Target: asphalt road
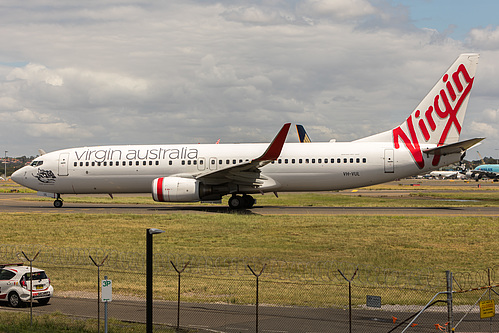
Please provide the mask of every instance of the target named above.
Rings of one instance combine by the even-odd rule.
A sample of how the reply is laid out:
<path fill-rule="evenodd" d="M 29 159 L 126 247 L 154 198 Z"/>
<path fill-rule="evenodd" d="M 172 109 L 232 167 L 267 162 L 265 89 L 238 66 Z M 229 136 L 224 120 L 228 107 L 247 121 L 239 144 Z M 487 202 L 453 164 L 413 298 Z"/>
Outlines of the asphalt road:
<path fill-rule="evenodd" d="M 321 308 L 287 307 L 264 306 L 260 305 L 258 321 L 259 332 L 298 332 L 349 332 L 349 309 Z M 256 307 L 243 305 L 181 303 L 179 321 L 180 327 L 192 329 L 201 332 L 254 332 L 256 328 Z M 403 321 L 410 317 L 415 312 L 403 311 L 389 311 L 374 308 L 352 310 L 352 332 L 388 332 Z M 53 297 L 48 305 L 42 307 L 35 302 L 33 310 L 34 314 L 51 313 L 56 311 L 69 315 L 92 318 L 97 318 L 97 299 Z M 145 323 L 145 300 L 114 300 L 108 304 L 108 313 L 109 317 L 127 321 Z M 162 327 L 176 327 L 177 319 L 177 303 L 156 301 L 153 306 L 154 312 L 153 320 L 159 330 Z M 445 310 L 424 312 L 416 321 L 417 326 L 409 328 L 409 332 L 424 332 L 435 331 L 435 324 L 444 325 L 447 320 L 447 314 Z M 489 320 L 480 320 L 477 312 L 468 315 L 459 326 L 458 332 L 489 332 L 489 328 L 494 332 L 499 332 L 499 323 L 496 319 L 491 326 Z M 14 309 L 1 305 L 0 310 L 30 312 L 29 307 L 18 309 Z M 455 323 L 462 318 L 465 312 L 454 312 Z M 104 318 L 104 305 L 100 304 L 102 323 Z M 408 321 L 394 331 L 399 332 L 407 325 Z M 393 317 L 398 318 L 394 324 Z"/>
<path fill-rule="evenodd" d="M 63 208 L 55 208 L 50 201 L 32 201 L 22 200 L 28 197 L 36 197 L 36 194 L 0 193 L 0 212 L 19 213 L 77 213 L 100 214 L 160 214 L 183 213 L 228 213 L 232 211 L 226 206 L 221 204 L 205 205 L 167 205 L 145 204 L 136 205 L 116 204 L 65 203 Z M 242 213 L 264 215 L 276 214 L 307 215 L 347 215 L 351 214 L 374 215 L 389 215 L 458 216 L 499 216 L 499 207 L 308 207 L 262 206 L 257 204 L 254 208 L 239 212 Z M 376 195 L 384 195 L 381 191 Z M 355 192 L 356 196 L 361 193 Z"/>

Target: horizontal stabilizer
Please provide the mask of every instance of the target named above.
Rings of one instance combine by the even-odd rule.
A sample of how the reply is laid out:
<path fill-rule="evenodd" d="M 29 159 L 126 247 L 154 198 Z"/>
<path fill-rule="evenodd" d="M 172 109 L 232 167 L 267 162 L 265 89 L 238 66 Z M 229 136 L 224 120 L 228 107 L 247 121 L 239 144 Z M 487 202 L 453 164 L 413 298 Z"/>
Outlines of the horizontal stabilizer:
<path fill-rule="evenodd" d="M 423 151 L 423 153 L 433 155 L 445 155 L 450 154 L 459 153 L 463 152 L 479 143 L 486 138 L 475 138 L 442 146 L 434 148 L 427 149 Z"/>

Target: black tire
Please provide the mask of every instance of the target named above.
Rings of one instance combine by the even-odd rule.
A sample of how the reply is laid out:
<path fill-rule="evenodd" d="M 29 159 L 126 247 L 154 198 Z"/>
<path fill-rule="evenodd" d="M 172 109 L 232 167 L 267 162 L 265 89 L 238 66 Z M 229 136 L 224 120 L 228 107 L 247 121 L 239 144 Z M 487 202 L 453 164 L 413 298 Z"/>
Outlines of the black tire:
<path fill-rule="evenodd" d="M 16 308 L 21 307 L 23 303 L 20 298 L 18 294 L 15 292 L 11 292 L 8 297 L 8 302 L 10 306 Z"/>
<path fill-rule="evenodd" d="M 242 209 L 243 207 L 243 198 L 240 196 L 236 196 L 238 195 L 230 197 L 228 203 L 230 208 L 233 209 Z"/>
<path fill-rule="evenodd" d="M 248 195 L 243 195 L 242 200 L 243 198 L 244 207 L 249 209 L 253 207 L 256 202 L 256 201 L 252 196 Z"/>
<path fill-rule="evenodd" d="M 51 298 L 41 298 L 43 299 L 39 299 L 37 300 L 39 304 L 43 305 L 47 305 L 49 303 L 50 299 Z"/>
<path fill-rule="evenodd" d="M 53 202 L 55 203 L 53 203 L 55 208 L 61 208 L 63 205 L 63 201 L 59 199 L 58 199 Z"/>

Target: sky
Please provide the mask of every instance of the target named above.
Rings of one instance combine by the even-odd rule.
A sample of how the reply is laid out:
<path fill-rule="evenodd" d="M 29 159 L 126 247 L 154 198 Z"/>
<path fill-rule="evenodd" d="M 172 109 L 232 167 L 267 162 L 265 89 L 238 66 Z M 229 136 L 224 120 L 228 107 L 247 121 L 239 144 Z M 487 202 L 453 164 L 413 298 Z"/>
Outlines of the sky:
<path fill-rule="evenodd" d="M 0 2 L 0 156 L 8 150 L 8 156 L 37 155 L 39 148 L 49 151 L 72 147 L 115 144 L 207 143 L 270 142 L 285 121 L 304 125 L 313 141 L 349 141 L 393 128 L 402 123 L 460 53 L 478 52 L 481 56 L 460 139 L 486 136 L 485 142 L 468 152 L 467 159 L 478 159 L 478 155 L 499 157 L 499 149 L 496 144 L 499 138 L 499 2 L 491 0 L 466 1 L 456 0 L 268 0 L 246 1 L 177 0 L 161 1 L 129 0 L 90 1 L 25 0 Z M 296 132 L 290 131 L 287 142 L 297 142 Z"/>

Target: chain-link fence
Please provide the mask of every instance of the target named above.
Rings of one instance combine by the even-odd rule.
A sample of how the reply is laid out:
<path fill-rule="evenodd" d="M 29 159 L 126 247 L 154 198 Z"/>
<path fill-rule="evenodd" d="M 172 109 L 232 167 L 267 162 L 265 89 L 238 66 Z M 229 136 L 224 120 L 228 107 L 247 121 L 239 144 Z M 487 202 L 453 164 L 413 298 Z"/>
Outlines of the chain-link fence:
<path fill-rule="evenodd" d="M 497 301 L 496 287 L 499 283 L 499 265 L 477 272 L 453 272 L 451 280 L 452 294 L 446 292 L 450 284 L 445 272 L 428 269 L 415 272 L 391 270 L 332 261 L 314 262 L 291 262 L 266 258 L 227 258 L 163 253 L 154 255 L 154 320 L 157 331 L 164 327 L 180 327 L 203 331 L 236 332 L 247 331 L 312 332 L 411 332 L 448 331 L 452 328 L 457 332 L 499 332 L 499 321 L 494 317 L 481 319 L 480 305 L 482 301 Z M 50 305 L 64 313 L 97 317 L 98 282 L 97 269 L 89 257 L 100 263 L 107 256 L 100 270 L 101 279 L 105 276 L 112 280 L 113 300 L 109 305 L 109 315 L 116 319 L 145 323 L 146 267 L 145 253 L 118 252 L 99 249 L 57 248 L 33 245 L 29 246 L 0 245 L 0 262 L 23 262 L 22 250 L 28 255 L 40 252 L 33 266 L 45 269 L 56 291 Z M 449 300 L 451 294 L 452 306 Z"/>

